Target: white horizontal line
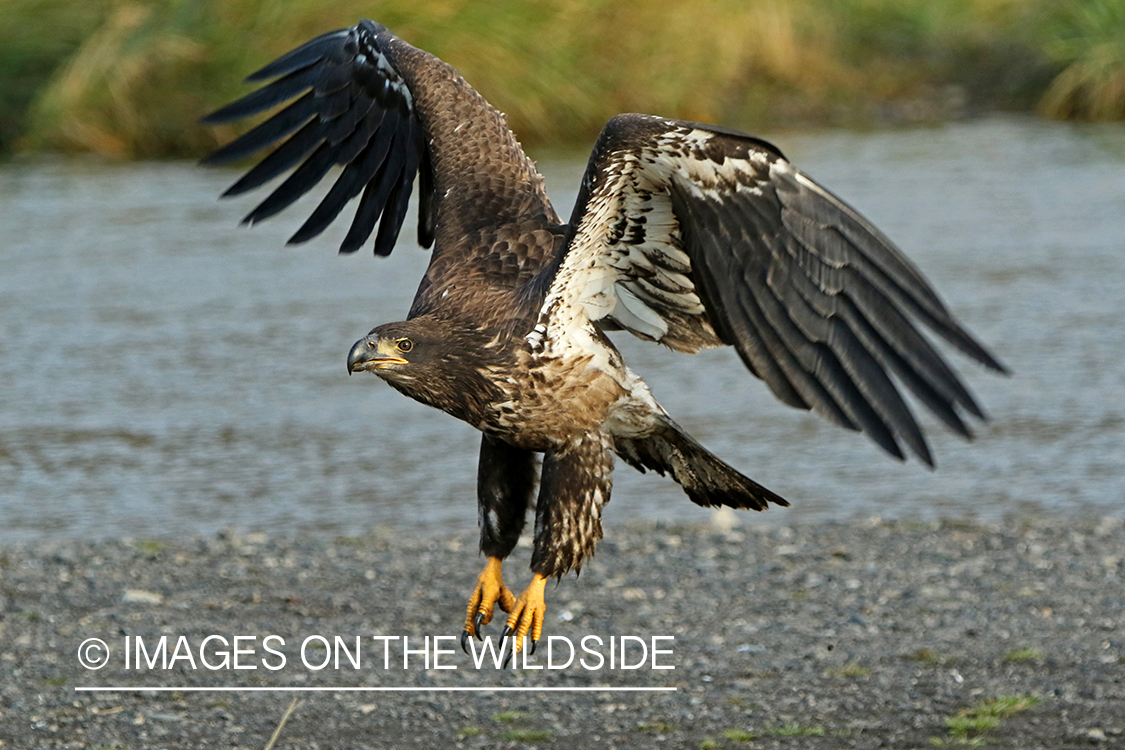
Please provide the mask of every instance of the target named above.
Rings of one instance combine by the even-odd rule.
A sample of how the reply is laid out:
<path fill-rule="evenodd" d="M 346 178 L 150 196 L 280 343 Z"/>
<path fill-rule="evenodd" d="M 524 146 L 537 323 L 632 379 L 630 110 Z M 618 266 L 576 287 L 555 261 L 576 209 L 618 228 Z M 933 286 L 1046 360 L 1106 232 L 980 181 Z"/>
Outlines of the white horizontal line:
<path fill-rule="evenodd" d="M 185 687 L 168 686 L 146 687 L 96 686 L 75 686 L 75 692 L 673 692 L 679 689 L 675 687 L 621 687 L 599 686 L 512 687 L 508 686 L 482 687 L 417 687 L 407 686 L 385 687 L 310 687 L 292 686 L 270 687 Z"/>

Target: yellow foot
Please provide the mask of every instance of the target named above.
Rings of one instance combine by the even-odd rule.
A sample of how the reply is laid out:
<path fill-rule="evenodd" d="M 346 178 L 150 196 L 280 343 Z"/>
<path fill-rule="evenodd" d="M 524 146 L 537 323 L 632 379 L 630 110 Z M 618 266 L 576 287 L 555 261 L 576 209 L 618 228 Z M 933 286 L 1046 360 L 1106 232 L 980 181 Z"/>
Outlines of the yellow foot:
<path fill-rule="evenodd" d="M 462 649 L 468 651 L 468 638 L 473 637 L 480 639 L 480 628 L 492 620 L 494 608 L 497 603 L 506 612 L 511 612 L 517 599 L 502 581 L 502 559 L 489 556 L 487 563 L 478 577 L 474 591 L 469 600 L 464 628 L 461 638 Z"/>
<path fill-rule="evenodd" d="M 536 573 L 527 588 L 516 600 L 501 637 L 514 636 L 514 648 L 510 650 L 505 662 L 521 649 L 525 638 L 530 634 L 531 640 L 530 653 L 534 653 L 535 647 L 542 634 L 546 610 L 544 592 L 546 577 Z"/>

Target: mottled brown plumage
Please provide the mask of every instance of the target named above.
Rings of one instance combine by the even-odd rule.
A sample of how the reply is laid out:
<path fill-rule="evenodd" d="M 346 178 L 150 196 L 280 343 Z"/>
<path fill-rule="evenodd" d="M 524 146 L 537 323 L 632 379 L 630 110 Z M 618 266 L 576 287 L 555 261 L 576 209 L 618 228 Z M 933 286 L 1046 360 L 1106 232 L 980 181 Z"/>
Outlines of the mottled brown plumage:
<path fill-rule="evenodd" d="M 363 193 L 340 251 L 353 252 L 375 232 L 374 253 L 389 255 L 403 222 L 412 184 L 419 178 L 419 242 L 434 251 L 406 321 L 378 326 L 352 347 L 348 371 L 372 371 L 403 393 L 465 421 L 482 431 L 478 485 L 482 552 L 490 558 L 469 602 L 464 636 L 477 635 L 497 604 L 512 613 L 508 629 L 537 638 L 543 626 L 543 581 L 579 569 L 601 536 L 601 509 L 609 499 L 615 454 L 636 468 L 670 475 L 697 505 L 758 509 L 786 502 L 716 458 L 678 427 L 624 362 L 603 331 L 621 329 L 685 352 L 728 344 L 785 404 L 815 411 L 845 428 L 864 431 L 892 455 L 903 458 L 900 441 L 926 463 L 933 462 L 922 432 L 899 390 L 905 386 L 953 430 L 969 436 L 962 412 L 983 418 L 983 412 L 938 352 L 916 329 L 918 322 L 991 369 L 1004 369 L 950 314 L 922 276 L 888 239 L 848 206 L 791 166 L 774 146 L 733 130 L 642 115 L 622 115 L 609 122 L 592 155 L 571 220 L 561 224 L 544 191 L 542 179 L 496 111 L 449 66 L 369 21 L 317 38 L 250 77 L 276 81 L 208 117 L 212 123 L 236 119 L 300 98 L 210 158 L 211 163 L 230 162 L 290 136 L 227 193 L 245 192 L 295 166 L 293 174 L 245 219 L 257 222 L 285 208 L 338 164 L 344 171 L 292 242 L 304 241 L 322 231 L 351 199 Z M 531 586 L 517 599 L 503 583 L 499 564 L 516 545 L 538 484 Z"/>

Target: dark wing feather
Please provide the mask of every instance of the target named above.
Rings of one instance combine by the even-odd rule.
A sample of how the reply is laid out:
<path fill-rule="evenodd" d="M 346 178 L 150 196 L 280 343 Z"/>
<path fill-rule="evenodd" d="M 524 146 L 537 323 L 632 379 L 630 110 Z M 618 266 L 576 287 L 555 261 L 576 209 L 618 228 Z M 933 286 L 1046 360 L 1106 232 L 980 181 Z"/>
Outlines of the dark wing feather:
<path fill-rule="evenodd" d="M 222 165 L 243 159 L 272 144 L 303 126 L 316 114 L 317 102 L 313 93 L 310 91 L 292 104 L 240 137 L 206 157 L 206 163 L 214 165 Z"/>
<path fill-rule="evenodd" d="M 374 251 L 376 255 L 389 255 L 393 248 L 402 226 L 408 208 L 413 176 L 419 168 L 420 154 L 424 146 L 423 136 L 420 128 L 413 123 L 401 138 L 401 151 L 404 155 L 405 163 L 400 172 L 401 176 L 388 198 L 384 216 L 389 214 L 391 222 L 383 221 L 376 238 Z M 419 238 L 423 239 L 424 233 L 423 226 L 425 218 L 419 217 Z"/>
<path fill-rule="evenodd" d="M 219 124 L 237 120 L 263 112 L 311 88 L 323 74 L 323 65 L 319 64 L 312 67 L 294 71 L 256 91 L 203 117 L 201 121 L 206 124 Z"/>
<path fill-rule="evenodd" d="M 204 118 L 207 123 L 227 122 L 263 112 L 298 96 L 296 101 L 203 161 L 210 164 L 225 164 L 248 156 L 290 136 L 223 195 L 235 195 L 254 189 L 296 166 L 292 174 L 243 220 L 247 223 L 259 222 L 281 211 L 312 189 L 336 165 L 344 167 L 341 175 L 306 222 L 288 241 L 292 244 L 304 242 L 320 234 L 339 214 L 347 203 L 363 191 L 364 197 L 340 250 L 351 253 L 367 241 L 382 217 L 375 245 L 376 254 L 388 255 L 401 228 L 417 170 L 427 147 L 410 88 L 387 54 L 386 44 L 394 37 L 380 26 L 367 20 L 355 27 L 322 35 L 276 60 L 250 76 L 247 81 L 277 80 Z M 432 241 L 432 227 L 423 232 L 420 226 L 419 239 Z M 428 175 L 424 182 L 431 190 L 434 180 Z"/>
<path fill-rule="evenodd" d="M 350 33 L 350 30 L 337 30 L 323 34 L 293 50 L 248 76 L 245 82 L 256 82 L 286 75 L 292 72 L 306 68 L 317 63 L 326 58 L 334 56 L 340 48 L 340 37 Z"/>
<path fill-rule="evenodd" d="M 1004 373 L 1004 367 L 955 320 L 921 274 L 884 235 L 846 204 L 791 166 L 774 146 L 735 131 L 639 115 L 621 115 L 607 125 L 591 158 L 573 215 L 566 250 L 543 277 L 551 279 L 536 336 L 561 335 L 581 315 L 605 327 L 619 327 L 685 352 L 722 344 L 733 345 L 750 370 L 765 381 L 779 399 L 795 407 L 814 410 L 840 426 L 863 431 L 892 455 L 903 457 L 900 441 L 928 465 L 934 463 L 924 435 L 900 390 L 902 384 L 956 433 L 970 436 L 961 412 L 983 419 L 983 412 L 968 390 L 917 326 L 924 325 L 961 351 L 990 368 Z"/>

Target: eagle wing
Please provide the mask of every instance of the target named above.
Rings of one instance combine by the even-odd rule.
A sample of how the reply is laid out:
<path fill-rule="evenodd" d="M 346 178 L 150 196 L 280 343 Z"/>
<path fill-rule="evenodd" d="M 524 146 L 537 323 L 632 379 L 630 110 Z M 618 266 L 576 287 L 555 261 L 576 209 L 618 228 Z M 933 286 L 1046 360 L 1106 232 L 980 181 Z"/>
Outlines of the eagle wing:
<path fill-rule="evenodd" d="M 983 412 L 962 382 L 918 328 L 919 322 L 975 360 L 999 372 L 1005 368 L 956 321 L 921 274 L 891 242 L 856 211 L 795 168 L 772 145 L 734 130 L 634 114 L 617 116 L 606 126 L 591 157 L 573 214 L 565 248 L 543 277 L 550 279 L 537 328 L 529 338 L 534 345 L 586 318 L 603 328 L 621 328 L 687 353 L 722 344 L 733 345 L 748 368 L 785 404 L 819 413 L 838 425 L 865 432 L 892 455 L 903 459 L 899 438 L 926 464 L 934 465 L 927 443 L 892 374 L 954 431 L 971 437 L 959 409 L 983 420 Z"/>
<path fill-rule="evenodd" d="M 283 210 L 315 186 L 335 165 L 343 168 L 329 191 L 289 243 L 302 243 L 321 233 L 354 197 L 363 194 L 340 251 L 349 254 L 363 245 L 379 225 L 374 244 L 375 255 L 389 255 L 401 230 L 416 175 L 419 179 L 419 244 L 435 250 L 412 314 L 446 297 L 442 292 L 472 288 L 474 276 L 482 286 L 513 287 L 540 271 L 554 253 L 554 240 L 547 227 L 559 224 L 537 172 L 506 125 L 504 115 L 489 105 L 451 66 L 401 40 L 379 24 L 364 20 L 359 25 L 321 35 L 247 77 L 250 83 L 274 79 L 264 87 L 204 118 L 204 123 L 227 123 L 290 103 L 257 126 L 205 159 L 206 164 L 227 164 L 283 141 L 223 195 L 236 195 L 258 187 L 295 167 L 290 175 L 243 220 L 254 224 Z M 505 230 L 498 239 L 489 233 L 501 226 Z"/>

